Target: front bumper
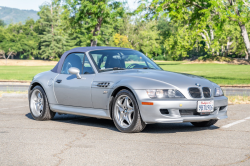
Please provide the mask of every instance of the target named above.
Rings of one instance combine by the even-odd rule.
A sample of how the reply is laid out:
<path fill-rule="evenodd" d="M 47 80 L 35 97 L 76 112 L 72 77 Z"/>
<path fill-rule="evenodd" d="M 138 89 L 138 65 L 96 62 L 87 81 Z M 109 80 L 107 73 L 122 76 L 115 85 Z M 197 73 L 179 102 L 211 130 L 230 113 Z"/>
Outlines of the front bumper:
<path fill-rule="evenodd" d="M 181 99 L 163 100 L 158 99 L 152 100 L 154 99 L 141 99 L 137 96 L 139 98 L 138 102 L 140 110 L 141 116 L 144 122 L 148 124 L 153 123 L 174 123 L 191 122 L 195 122 L 208 121 L 212 119 L 216 119 L 217 120 L 222 119 L 226 119 L 227 117 L 227 112 L 228 100 L 226 96 L 217 97 L 210 99 L 201 99 L 197 100 Z M 192 114 L 183 114 L 182 110 L 196 110 L 197 108 L 197 102 L 200 101 L 205 101 L 207 100 L 214 100 L 214 111 L 208 115 Z M 140 104 L 143 102 L 152 102 L 155 104 L 153 105 L 144 105 Z M 168 110 L 168 114 L 162 114 L 161 109 Z"/>

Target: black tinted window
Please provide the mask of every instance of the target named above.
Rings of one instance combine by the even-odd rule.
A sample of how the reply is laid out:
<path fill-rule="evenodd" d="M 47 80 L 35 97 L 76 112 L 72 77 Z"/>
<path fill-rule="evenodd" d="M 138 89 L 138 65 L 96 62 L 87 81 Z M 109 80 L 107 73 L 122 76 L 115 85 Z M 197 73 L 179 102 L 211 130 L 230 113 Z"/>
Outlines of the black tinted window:
<path fill-rule="evenodd" d="M 82 69 L 83 65 L 81 64 L 83 64 L 84 54 L 82 53 L 73 53 L 69 55 L 68 55 L 65 60 L 63 64 L 63 68 L 62 69 L 61 74 L 71 74 L 68 71 L 70 67 L 75 67 L 79 69 L 80 70 L 80 74 L 83 74 L 83 70 Z"/>

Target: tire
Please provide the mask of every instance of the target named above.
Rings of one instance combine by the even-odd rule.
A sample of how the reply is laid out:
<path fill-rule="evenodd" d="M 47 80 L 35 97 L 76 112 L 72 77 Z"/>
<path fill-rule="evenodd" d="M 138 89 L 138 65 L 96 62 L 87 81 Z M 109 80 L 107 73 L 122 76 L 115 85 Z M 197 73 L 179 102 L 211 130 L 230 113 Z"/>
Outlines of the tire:
<path fill-rule="evenodd" d="M 30 110 L 32 117 L 36 120 L 42 121 L 49 120 L 53 119 L 56 113 L 51 111 L 49 107 L 49 105 L 47 97 L 42 87 L 40 86 L 35 86 L 32 90 L 29 95 L 29 102 Z"/>
<path fill-rule="evenodd" d="M 212 119 L 212 120 L 200 122 L 190 122 L 196 127 L 209 127 L 215 124 L 218 120 L 216 120 Z"/>
<path fill-rule="evenodd" d="M 129 91 L 125 89 L 118 92 L 114 100 L 112 108 L 112 113 L 113 121 L 117 129 L 122 132 L 127 133 L 136 133 L 142 131 L 146 126 L 145 122 L 142 120 L 137 102 L 133 94 Z"/>

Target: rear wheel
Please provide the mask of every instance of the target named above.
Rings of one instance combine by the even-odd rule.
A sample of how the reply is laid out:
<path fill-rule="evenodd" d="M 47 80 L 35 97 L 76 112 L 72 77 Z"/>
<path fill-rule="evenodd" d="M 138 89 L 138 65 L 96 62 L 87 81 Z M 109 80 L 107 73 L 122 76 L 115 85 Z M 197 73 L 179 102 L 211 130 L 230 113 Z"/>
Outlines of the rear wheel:
<path fill-rule="evenodd" d="M 219 120 L 212 119 L 212 120 L 200 122 L 190 122 L 196 127 L 208 127 L 213 125 Z"/>
<path fill-rule="evenodd" d="M 136 100 L 131 92 L 125 89 L 118 92 L 118 93 L 115 98 L 113 104 L 112 115 L 114 123 L 118 130 L 122 132 L 129 133 L 134 133 L 142 131 L 145 127 L 146 125 L 143 121 L 140 115 L 139 107 L 138 106 Z"/>
<path fill-rule="evenodd" d="M 39 121 L 47 120 L 51 120 L 55 116 L 55 112 L 53 112 L 50 110 L 47 97 L 42 87 L 38 86 L 34 87 L 30 94 L 30 102 L 29 100 L 30 106 L 30 110 L 32 117 L 36 120 L 41 120 Z"/>

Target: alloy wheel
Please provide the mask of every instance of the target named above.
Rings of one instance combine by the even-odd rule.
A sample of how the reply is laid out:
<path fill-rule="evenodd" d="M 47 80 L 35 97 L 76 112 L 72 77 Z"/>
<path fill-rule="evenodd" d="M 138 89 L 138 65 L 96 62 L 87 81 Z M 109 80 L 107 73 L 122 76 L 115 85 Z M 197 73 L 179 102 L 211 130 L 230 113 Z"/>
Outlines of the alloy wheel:
<path fill-rule="evenodd" d="M 35 89 L 32 94 L 30 100 L 30 107 L 32 112 L 34 116 L 39 117 L 42 113 L 44 105 L 43 95 L 42 94 L 40 90 L 36 89 Z"/>
<path fill-rule="evenodd" d="M 120 127 L 124 128 L 128 128 L 132 123 L 134 119 L 134 105 L 132 101 L 129 96 L 126 95 L 122 95 L 117 98 L 115 105 L 114 113 L 116 122 L 117 122 Z"/>

